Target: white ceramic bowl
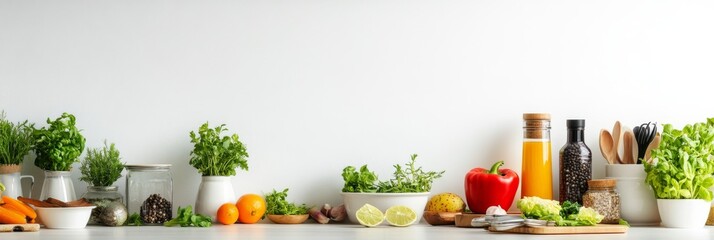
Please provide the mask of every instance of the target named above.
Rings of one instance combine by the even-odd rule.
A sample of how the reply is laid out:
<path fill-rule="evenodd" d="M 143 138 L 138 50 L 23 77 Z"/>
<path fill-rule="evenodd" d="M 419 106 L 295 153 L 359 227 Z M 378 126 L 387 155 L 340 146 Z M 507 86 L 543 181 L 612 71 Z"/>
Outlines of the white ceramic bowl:
<path fill-rule="evenodd" d="M 660 215 L 662 218 L 662 226 L 672 228 L 704 228 L 710 209 L 711 202 L 709 202 L 699 199 L 657 199 Z"/>
<path fill-rule="evenodd" d="M 608 164 L 606 167 L 606 178 L 616 179 L 616 190 L 620 197 L 621 218 L 625 219 L 632 225 L 659 225 L 660 219 L 656 198 L 653 191 L 649 185 L 645 183 L 646 173 L 642 164 Z"/>
<path fill-rule="evenodd" d="M 403 205 L 409 207 L 416 213 L 417 219 L 416 223 L 418 223 L 421 219 L 427 202 L 429 197 L 430 192 L 418 193 L 350 193 L 342 192 L 343 200 L 349 218 L 352 223 L 359 223 L 356 217 L 356 211 L 365 204 L 369 203 L 384 212 L 390 207 L 399 205 Z"/>
<path fill-rule="evenodd" d="M 63 207 L 65 208 L 56 207 L 52 208 L 36 207 L 36 209 L 38 216 L 38 221 L 45 225 L 46 228 L 69 229 L 77 229 L 84 228 L 87 224 L 92 211 L 97 206 L 89 206 L 87 207 Z"/>

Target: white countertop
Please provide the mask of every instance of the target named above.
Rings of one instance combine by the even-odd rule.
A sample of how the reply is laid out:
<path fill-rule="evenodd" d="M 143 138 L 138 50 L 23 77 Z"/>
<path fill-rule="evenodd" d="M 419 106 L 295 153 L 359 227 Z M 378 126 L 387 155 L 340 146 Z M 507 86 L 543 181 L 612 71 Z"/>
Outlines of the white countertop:
<path fill-rule="evenodd" d="M 25 239 L 79 240 L 88 239 L 189 239 L 193 240 L 228 239 L 308 239 L 312 240 L 325 239 L 406 239 L 410 240 L 423 239 L 569 239 L 624 239 L 683 239 L 687 240 L 704 239 L 714 239 L 714 227 L 708 225 L 702 229 L 673 229 L 658 227 L 631 227 L 626 234 L 600 234 L 553 236 L 491 233 L 482 229 L 468 228 L 459 228 L 451 226 L 431 226 L 423 223 L 404 228 L 392 227 L 386 225 L 375 228 L 367 228 L 359 225 L 343 224 L 328 224 L 324 225 L 313 223 L 294 225 L 282 225 L 266 223 L 253 224 L 215 225 L 209 228 L 190 228 L 154 226 L 132 227 L 109 227 L 89 226 L 84 229 L 69 230 L 47 229 L 42 229 L 38 232 L 6 233 L 0 233 L 0 240 Z"/>

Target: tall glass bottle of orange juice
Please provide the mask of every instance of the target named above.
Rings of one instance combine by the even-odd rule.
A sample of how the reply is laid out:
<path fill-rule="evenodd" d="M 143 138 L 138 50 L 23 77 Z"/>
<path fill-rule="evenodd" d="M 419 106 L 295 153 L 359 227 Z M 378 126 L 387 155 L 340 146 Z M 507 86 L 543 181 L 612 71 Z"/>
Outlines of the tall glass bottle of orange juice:
<path fill-rule="evenodd" d="M 545 199 L 552 199 L 552 172 L 551 168 L 552 162 L 550 131 L 550 114 L 544 113 L 523 113 L 524 125 L 524 136 L 523 145 L 521 197 L 532 196 L 536 196 Z"/>

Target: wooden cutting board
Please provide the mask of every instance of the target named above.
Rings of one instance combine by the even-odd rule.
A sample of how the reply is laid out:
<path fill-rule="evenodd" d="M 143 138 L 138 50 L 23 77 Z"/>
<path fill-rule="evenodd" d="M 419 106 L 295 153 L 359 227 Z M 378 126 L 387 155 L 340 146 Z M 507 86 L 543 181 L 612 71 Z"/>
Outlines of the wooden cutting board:
<path fill-rule="evenodd" d="M 628 227 L 624 225 L 606 224 L 599 224 L 595 226 L 576 226 L 554 227 L 526 227 L 528 226 L 519 227 L 503 231 L 497 231 L 492 227 L 489 228 L 489 231 L 496 232 L 511 233 L 532 234 L 548 235 L 567 234 L 618 234 L 625 233 L 628 229 Z"/>
<path fill-rule="evenodd" d="M 34 232 L 39 231 L 41 225 L 37 224 L 0 224 L 0 232 Z"/>

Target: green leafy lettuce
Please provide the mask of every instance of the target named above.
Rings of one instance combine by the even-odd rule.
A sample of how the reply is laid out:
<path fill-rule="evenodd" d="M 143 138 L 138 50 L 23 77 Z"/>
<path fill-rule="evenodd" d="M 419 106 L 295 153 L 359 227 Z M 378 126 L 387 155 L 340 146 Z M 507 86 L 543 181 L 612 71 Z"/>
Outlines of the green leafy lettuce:
<path fill-rule="evenodd" d="M 605 218 L 592 208 L 582 207 L 577 203 L 565 201 L 561 207 L 558 201 L 542 199 L 538 197 L 525 197 L 517 201 L 517 206 L 522 212 L 524 218 L 533 219 L 553 221 L 555 222 L 557 226 L 594 226 Z"/>
<path fill-rule="evenodd" d="M 653 187 L 657 199 L 702 199 L 706 201 L 712 201 L 713 195 L 709 188 L 714 185 L 714 160 L 712 156 L 714 152 L 714 118 L 709 118 L 706 123 L 697 123 L 693 125 L 687 125 L 681 130 L 675 129 L 669 124 L 664 124 L 660 144 L 658 148 L 652 150 L 652 162 L 645 162 L 644 166 L 647 173 L 646 183 Z"/>

